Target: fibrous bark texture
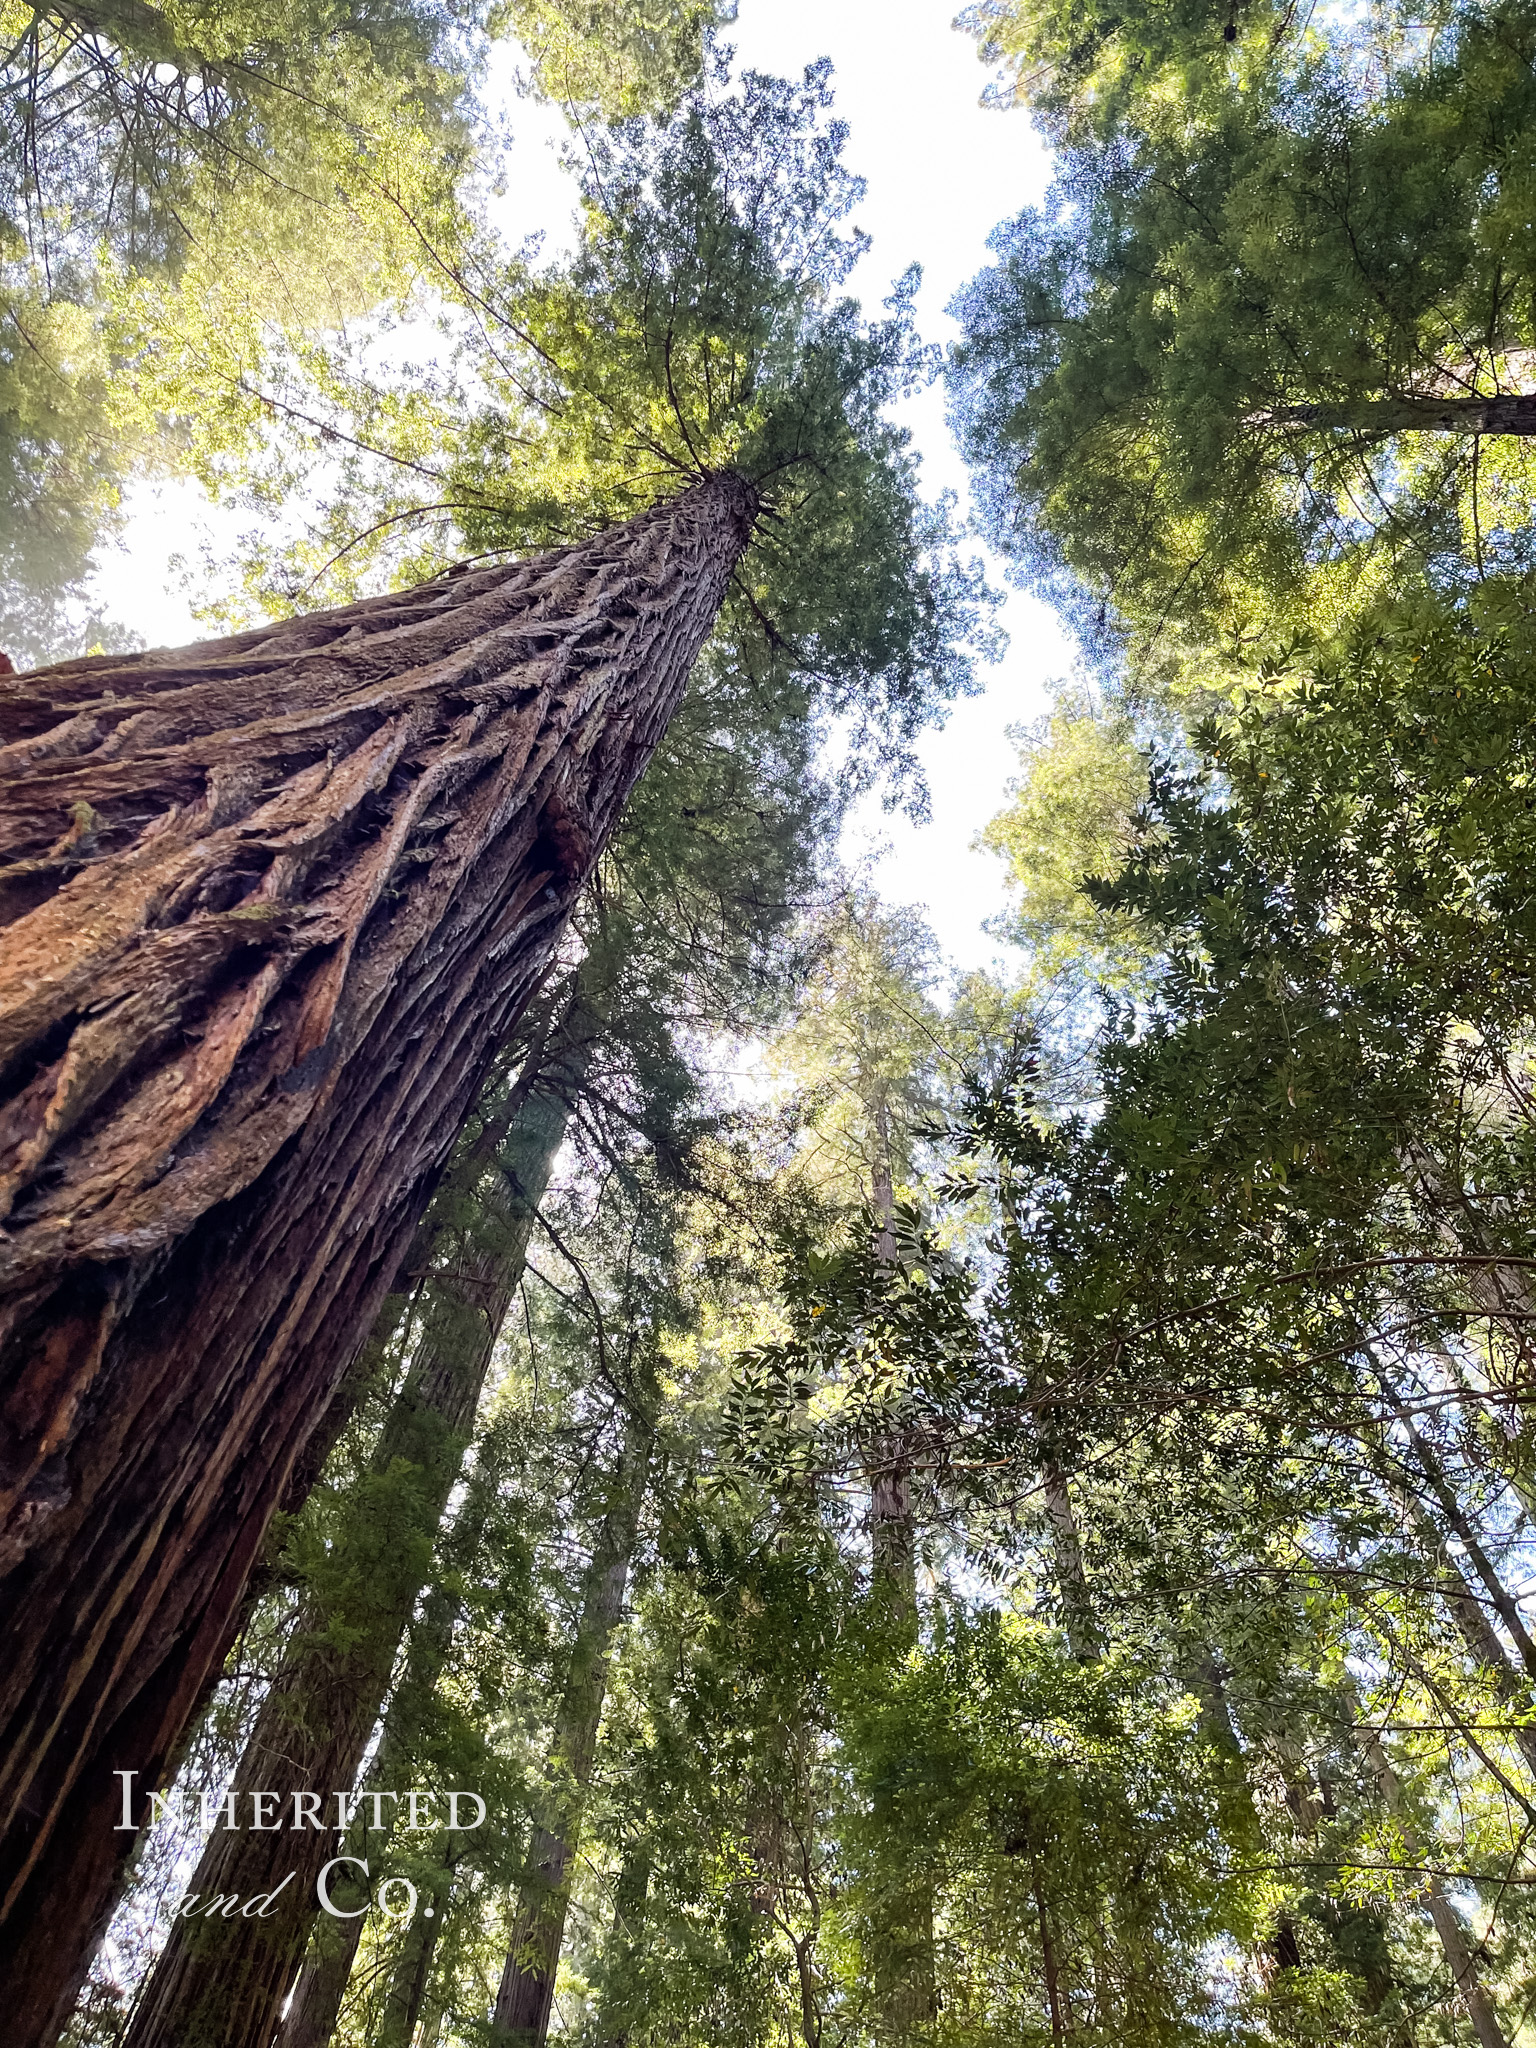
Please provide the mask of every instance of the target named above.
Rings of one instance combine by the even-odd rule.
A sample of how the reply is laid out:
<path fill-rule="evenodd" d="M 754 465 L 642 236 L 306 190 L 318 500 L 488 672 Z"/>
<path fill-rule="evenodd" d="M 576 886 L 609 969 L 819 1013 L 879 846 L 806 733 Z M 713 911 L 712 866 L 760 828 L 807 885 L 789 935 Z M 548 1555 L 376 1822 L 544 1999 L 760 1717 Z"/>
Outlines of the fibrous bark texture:
<path fill-rule="evenodd" d="M 540 1044 L 507 1109 L 496 1109 L 448 1176 L 446 1208 L 468 1207 L 468 1218 L 440 1231 L 422 1285 L 409 1370 L 372 1455 L 371 1475 L 388 1489 L 385 1501 L 360 1488 L 356 1518 L 333 1537 L 330 1566 L 346 1594 L 335 1607 L 313 1601 L 300 1613 L 290 1653 L 264 1704 L 234 1777 L 238 1827 L 215 1829 L 187 1886 L 206 1914 L 208 1900 L 236 1893 L 242 1900 L 287 1886 L 266 1916 L 234 1919 L 176 1918 L 135 2010 L 124 2048 L 269 2048 L 319 1910 L 315 1880 L 338 1847 L 331 1829 L 291 1826 L 293 1795 L 320 1788 L 325 1806 L 357 1780 L 460 1466 L 502 1325 L 522 1277 L 530 1231 L 566 1127 L 569 1090 L 578 1085 L 592 1047 L 586 1020 L 567 1017 L 576 1032 Z M 263 1811 L 281 1817 L 276 1831 L 253 1828 L 254 1794 L 276 1795 Z"/>
<path fill-rule="evenodd" d="M 677 704 L 756 513 L 751 487 L 725 474 L 588 543 L 512 567 L 472 569 L 407 592 L 179 651 L 65 664 L 0 684 L 0 1341 L 0 1995 L 14 2048 L 53 2040 L 112 1899 L 122 1852 L 115 1770 L 155 1783 L 229 1631 L 271 1510 L 377 1309 L 497 1043 L 532 997 L 577 893 Z"/>

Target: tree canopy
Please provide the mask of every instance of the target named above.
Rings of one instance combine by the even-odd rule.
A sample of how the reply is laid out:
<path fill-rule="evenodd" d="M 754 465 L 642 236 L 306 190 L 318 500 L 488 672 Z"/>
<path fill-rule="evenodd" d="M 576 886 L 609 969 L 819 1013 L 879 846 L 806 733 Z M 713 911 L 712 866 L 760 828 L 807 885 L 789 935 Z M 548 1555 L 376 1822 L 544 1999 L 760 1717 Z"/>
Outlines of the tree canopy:
<path fill-rule="evenodd" d="M 1043 205 L 1000 191 L 993 261 L 959 297 L 948 390 L 985 537 L 1078 628 L 1083 661 L 1043 716 L 1014 725 L 1019 774 L 978 834 L 1011 890 L 993 971 L 950 977 L 919 907 L 888 904 L 838 857 L 849 799 L 874 787 L 922 815 L 921 740 L 995 648 L 986 578 L 892 413 L 942 368 L 918 330 L 915 274 L 872 312 L 851 297 L 861 196 L 825 62 L 790 80 L 738 69 L 714 33 L 725 9 L 520 2 L 497 14 L 219 23 L 250 72 L 166 130 L 154 190 L 106 192 L 84 86 L 64 153 L 109 231 L 89 298 L 26 279 L 68 380 L 18 344 L 15 479 L 94 531 L 78 452 L 101 406 L 164 438 L 249 528 L 204 597 L 224 625 L 299 635 L 535 573 L 528 556 L 584 564 L 684 490 L 747 508 L 724 596 L 681 700 L 600 856 L 557 804 L 531 839 L 546 906 L 582 888 L 544 982 L 502 1034 L 367 1344 L 283 1499 L 205 1711 L 149 1810 L 127 1886 L 66 2036 L 71 2047 L 500 2048 L 1015 2048 L 1527 2048 L 1536 1989 L 1536 1616 L 1533 1612 L 1536 947 L 1530 194 L 1536 21 L 1518 4 L 1304 11 L 1256 0 L 1088 8 L 986 0 L 962 20 L 994 74 L 982 120 L 1036 121 L 1056 155 Z M 505 247 L 475 192 L 485 161 L 465 52 L 510 31 L 571 121 L 580 213 L 569 254 Z M 353 1785 L 354 1809 L 306 1849 L 298 1910 L 238 1928 L 219 1902 L 281 1878 L 287 1838 L 243 1823 L 267 1773 L 320 1757 Z M 336 186 L 279 202 L 226 155 L 268 119 Z M 307 34 L 359 89 L 353 128 L 274 98 Z M 235 231 L 309 207 L 305 235 L 244 276 L 220 259 Z M 386 778 L 322 875 L 390 833 L 404 781 Z M 74 43 L 62 78 L 103 62 L 106 26 L 29 28 Z M 405 846 L 423 869 L 460 822 L 448 803 Z M 348 1863 L 327 1912 L 311 1883 L 322 1849 Z M 455 1828 L 447 1799 L 473 1786 L 485 1825 Z M 409 1027 L 435 1053 L 456 1030 L 448 1012 Z"/>

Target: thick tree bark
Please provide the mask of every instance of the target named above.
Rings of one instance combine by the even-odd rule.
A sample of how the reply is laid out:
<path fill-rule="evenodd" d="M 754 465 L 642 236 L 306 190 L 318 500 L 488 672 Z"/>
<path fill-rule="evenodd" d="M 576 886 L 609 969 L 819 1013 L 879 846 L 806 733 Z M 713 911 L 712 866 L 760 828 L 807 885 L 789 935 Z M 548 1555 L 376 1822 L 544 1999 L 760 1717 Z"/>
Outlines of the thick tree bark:
<path fill-rule="evenodd" d="M 1363 433 L 1373 437 L 1410 432 L 1438 432 L 1475 435 L 1536 435 L 1536 394 L 1500 394 L 1486 396 L 1390 397 L 1341 403 L 1324 401 L 1276 408 L 1256 416 L 1256 424 Z"/>
<path fill-rule="evenodd" d="M 174 653 L 72 663 L 0 683 L 0 902 L 9 921 L 0 978 L 0 1377 L 0 1990 L 13 2048 L 52 2041 L 110 1906 L 121 1860 L 118 1769 L 154 1783 L 229 1636 L 245 1580 L 274 1506 L 378 1307 L 496 1046 L 532 996 L 577 893 L 672 714 L 750 530 L 756 497 L 740 479 L 722 475 L 588 544 Z"/>
<path fill-rule="evenodd" d="M 427 1275 L 410 1370 L 371 1459 L 372 1474 L 391 1483 L 387 1526 L 380 1544 L 377 1501 L 360 1499 L 356 1521 L 339 1532 L 329 1563 L 361 1605 L 349 1612 L 311 1603 L 295 1625 L 295 1650 L 264 1704 L 234 1780 L 240 1829 L 214 1831 L 187 1888 L 201 1901 L 236 1893 L 243 1901 L 288 1880 L 270 1916 L 229 1920 L 178 1919 L 141 1995 L 124 2048 L 268 2048 L 318 1914 L 316 1877 L 337 1850 L 332 1832 L 291 1826 L 294 1794 L 320 1789 L 324 1805 L 355 1783 L 426 1575 L 427 1562 L 459 1471 L 501 1328 L 522 1277 L 528 1240 L 592 1046 L 592 1022 L 577 1008 L 559 1036 L 539 1046 L 506 1107 L 494 1109 L 448 1186 L 472 1205 L 467 1223 L 444 1228 Z M 251 1798 L 257 1792 L 276 1793 L 281 1832 L 255 1831 Z"/>
<path fill-rule="evenodd" d="M 542 1812 L 536 1816 L 508 1954 L 494 2007 L 493 2035 L 508 2048 L 542 2048 L 548 2036 L 553 1993 L 568 1908 L 570 1874 L 579 1844 L 582 1808 L 595 1760 L 612 1637 L 619 1622 L 649 1474 L 653 1435 L 650 1418 L 637 1410 L 631 1414 L 605 1514 L 584 1579 L 581 1613 L 551 1749 Z"/>

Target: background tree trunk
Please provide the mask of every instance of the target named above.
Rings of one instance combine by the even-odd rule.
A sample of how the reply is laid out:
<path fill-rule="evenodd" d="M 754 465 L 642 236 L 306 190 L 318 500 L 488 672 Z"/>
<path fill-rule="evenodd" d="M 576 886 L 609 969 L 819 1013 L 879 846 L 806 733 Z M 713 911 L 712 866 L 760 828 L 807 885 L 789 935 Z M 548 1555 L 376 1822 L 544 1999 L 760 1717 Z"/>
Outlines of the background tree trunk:
<path fill-rule="evenodd" d="M 532 997 L 577 893 L 673 712 L 751 529 L 756 494 L 726 474 L 584 545 L 173 653 L 69 663 L 0 684 L 0 912 L 8 920 L 0 990 L 0 1563 L 0 1992 L 13 2048 L 40 2048 L 56 2036 L 110 1906 L 124 1850 L 118 1769 L 154 1784 L 222 1652 L 268 1518 L 389 1285 L 495 1047 Z"/>
<path fill-rule="evenodd" d="M 390 1789 L 402 1783 L 419 1755 L 423 1725 L 452 1652 L 455 1630 L 465 1607 L 463 1592 L 439 1582 L 432 1587 L 421 1615 L 412 1627 L 405 1671 L 390 1700 L 378 1747 L 358 1789 Z M 326 2048 L 337 2029 L 365 1924 L 364 1919 L 318 1916 L 309 1951 L 272 2048 Z M 478 1554 L 484 1540 L 494 1482 L 472 1469 L 454 1531 L 456 1547 Z M 393 1839 L 398 1812 L 381 1813 L 382 1830 L 370 1828 L 371 1812 L 365 1804 L 354 1821 L 345 1843 L 345 1853 L 368 1860 Z M 368 1904 L 371 1896 L 371 1882 L 344 1868 L 332 1883 L 332 1897 L 350 1908 Z M 450 1875 L 455 1858 L 450 1836 L 440 1837 L 443 1870 Z M 440 1920 L 426 1923 L 440 1933 Z M 443 1910 L 435 1896 L 427 1902 Z"/>
<path fill-rule="evenodd" d="M 1374 437 L 1415 431 L 1526 436 L 1536 433 L 1536 395 L 1507 393 L 1487 396 L 1393 397 L 1340 403 L 1316 402 L 1277 408 L 1260 416 L 1261 424 L 1359 432 Z"/>
<path fill-rule="evenodd" d="M 637 1406 L 630 1414 L 606 1512 L 585 1575 L 581 1613 L 550 1754 L 543 1811 L 536 1815 L 508 1953 L 494 2009 L 493 2036 L 513 2048 L 541 2048 L 548 2034 L 554 1985 L 568 1911 L 570 1874 L 579 1844 L 582 1806 L 594 1765 L 613 1634 L 622 1616 L 624 1595 L 648 1482 L 654 1435 L 652 1419 Z"/>
<path fill-rule="evenodd" d="M 1437 1876 L 1425 1872 L 1423 1895 L 1454 1985 L 1470 2019 L 1481 2048 L 1511 2048 L 1498 2013 L 1482 1983 L 1464 1929 Z M 1399 1781 L 1373 1728 L 1357 1723 L 1355 1736 L 1376 1780 L 1387 1808 L 1400 1819 L 1403 1846 L 1410 1857 L 1420 1853 L 1413 1830 L 1402 1818 L 1408 1809 Z"/>

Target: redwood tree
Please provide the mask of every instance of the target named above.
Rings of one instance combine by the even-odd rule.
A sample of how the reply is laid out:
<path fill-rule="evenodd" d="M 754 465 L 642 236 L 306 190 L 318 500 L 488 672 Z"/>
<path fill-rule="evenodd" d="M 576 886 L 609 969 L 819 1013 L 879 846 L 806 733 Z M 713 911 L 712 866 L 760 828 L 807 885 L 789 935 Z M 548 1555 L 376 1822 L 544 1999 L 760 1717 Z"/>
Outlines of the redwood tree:
<path fill-rule="evenodd" d="M 269 1915 L 214 1922 L 177 1919 L 137 2003 L 126 2041 L 131 2048 L 268 2047 L 317 1914 L 316 1876 L 337 1849 L 329 1831 L 251 1828 L 251 1793 L 276 1793 L 276 1812 L 288 1815 L 293 1792 L 351 1788 L 362 1765 L 455 1483 L 506 1312 L 522 1279 L 528 1239 L 601 1025 L 577 997 L 563 1002 L 560 1020 L 539 1033 L 514 1084 L 497 1074 L 458 1150 L 429 1218 L 430 1260 L 413 1304 L 409 1369 L 368 1461 L 366 1480 L 349 1488 L 325 1549 L 335 1577 L 323 1592 L 312 1586 L 233 1779 L 239 1828 L 214 1830 L 187 1888 L 204 1901 L 233 1893 L 245 1899 L 288 1881 Z"/>
<path fill-rule="evenodd" d="M 533 995 L 576 895 L 675 707 L 752 529 L 756 491 L 724 471 L 589 542 L 176 652 L 77 661 L 8 681 L 0 705 L 0 881 L 8 932 L 0 983 L 0 1362 L 0 1530 L 6 1646 L 0 1755 L 0 1978 L 15 2044 L 50 2040 L 110 1901 L 119 1859 L 122 1770 L 155 1784 L 218 1657 L 268 1517 L 382 1298 L 496 1044 Z"/>

